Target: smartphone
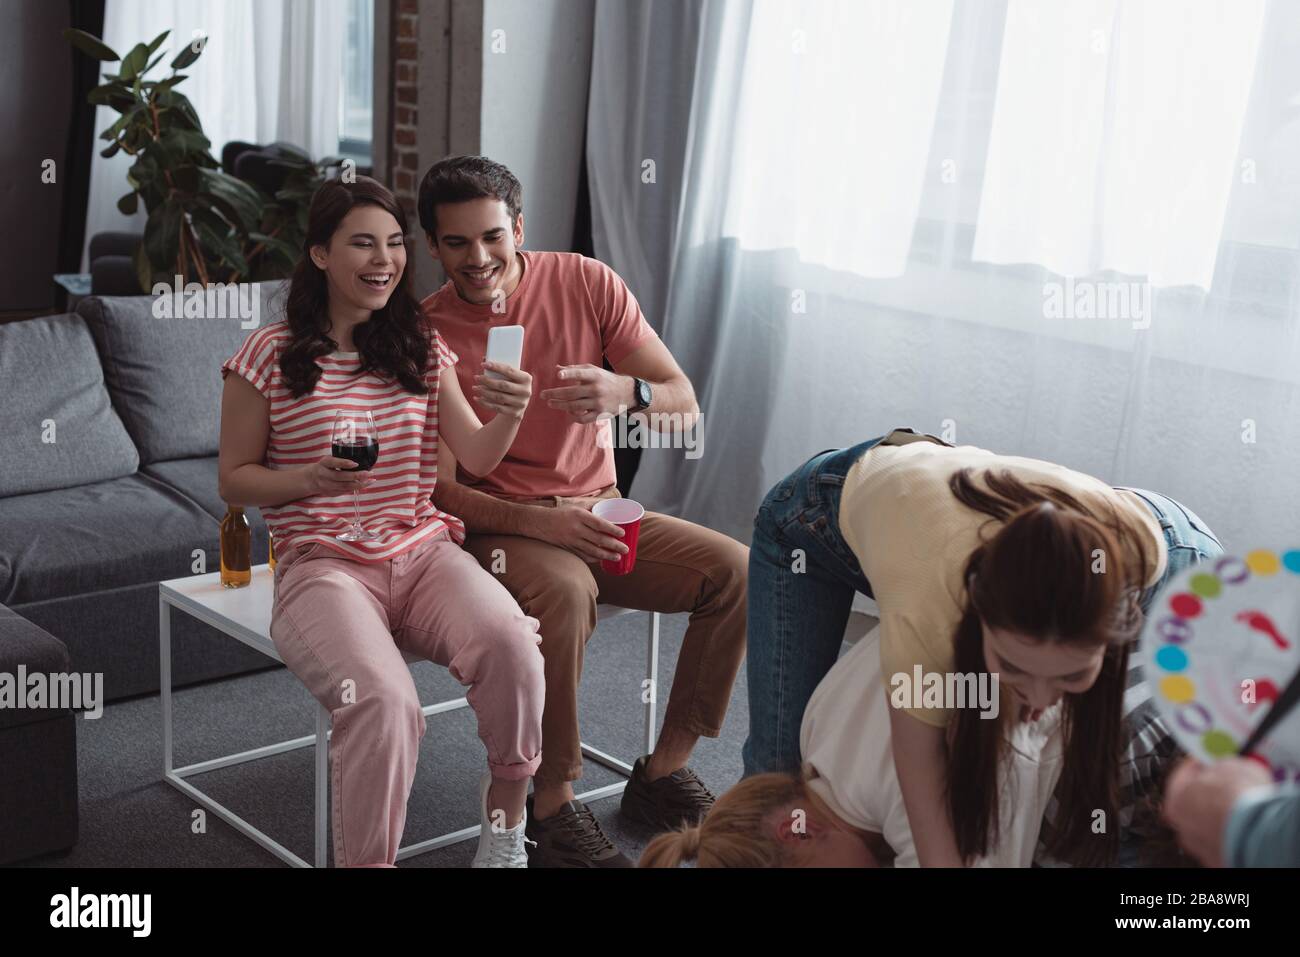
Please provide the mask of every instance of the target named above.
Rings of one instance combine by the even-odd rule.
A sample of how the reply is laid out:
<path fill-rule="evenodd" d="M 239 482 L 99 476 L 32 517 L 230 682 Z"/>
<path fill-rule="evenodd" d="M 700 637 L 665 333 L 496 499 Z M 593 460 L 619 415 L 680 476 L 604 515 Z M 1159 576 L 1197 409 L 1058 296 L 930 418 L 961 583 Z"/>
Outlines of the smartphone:
<path fill-rule="evenodd" d="M 511 366 L 517 369 L 521 367 L 524 329 L 521 325 L 509 325 L 490 328 L 487 341 L 486 360 Z M 501 379 L 502 375 L 489 370 L 485 373 L 487 377 Z"/>

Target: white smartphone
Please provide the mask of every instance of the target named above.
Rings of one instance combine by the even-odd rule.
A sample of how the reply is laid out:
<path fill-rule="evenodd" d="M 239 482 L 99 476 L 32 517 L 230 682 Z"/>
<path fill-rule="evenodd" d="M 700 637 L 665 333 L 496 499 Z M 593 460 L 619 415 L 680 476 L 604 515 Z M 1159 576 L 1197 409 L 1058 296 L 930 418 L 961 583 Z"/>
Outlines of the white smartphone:
<path fill-rule="evenodd" d="M 517 369 L 521 368 L 524 328 L 520 325 L 495 326 L 489 329 L 486 353 L 486 361 L 497 362 Z M 487 377 L 501 379 L 501 374 L 490 371 L 486 372 Z"/>

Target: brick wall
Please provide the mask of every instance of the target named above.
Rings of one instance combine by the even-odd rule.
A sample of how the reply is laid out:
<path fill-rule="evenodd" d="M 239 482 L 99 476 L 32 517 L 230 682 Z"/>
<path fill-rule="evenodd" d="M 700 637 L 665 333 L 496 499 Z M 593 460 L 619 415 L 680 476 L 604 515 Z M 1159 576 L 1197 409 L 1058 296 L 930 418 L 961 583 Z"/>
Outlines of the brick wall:
<path fill-rule="evenodd" d="M 419 18 L 417 0 L 397 0 L 395 7 L 396 16 L 393 22 L 391 61 L 393 65 L 392 128 L 387 179 L 411 220 L 412 228 L 416 228 L 416 198 L 418 190 L 419 163 L 417 147 L 417 85 Z"/>

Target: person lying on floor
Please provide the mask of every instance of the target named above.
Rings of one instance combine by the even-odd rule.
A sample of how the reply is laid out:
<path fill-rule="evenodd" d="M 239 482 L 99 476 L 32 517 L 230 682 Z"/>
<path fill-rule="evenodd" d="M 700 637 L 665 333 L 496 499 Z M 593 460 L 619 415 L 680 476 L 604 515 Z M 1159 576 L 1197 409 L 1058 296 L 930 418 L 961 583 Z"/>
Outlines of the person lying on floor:
<path fill-rule="evenodd" d="M 1001 754 L 1016 720 L 1058 722 L 1062 753 L 1057 807 L 1045 836 L 1050 857 L 1078 865 L 1132 861 L 1120 855 L 1122 813 L 1134 783 L 1123 778 L 1124 716 L 1147 691 L 1129 675 L 1129 655 L 1144 615 L 1166 580 L 1188 565 L 1222 554 L 1222 547 L 1201 519 L 1170 498 L 1138 489 L 1118 489 L 1061 465 L 949 443 L 897 429 L 886 437 L 819 454 L 772 489 L 759 509 L 751 548 L 747 665 L 751 728 L 744 750 L 746 774 L 800 771 L 800 730 L 810 697 L 836 661 L 855 590 L 875 598 L 880 610 L 879 666 L 886 679 L 966 676 L 985 682 L 995 673 L 1010 705 L 993 721 L 987 707 L 905 695 L 887 710 L 888 731 L 904 808 L 921 866 L 955 866 L 987 859 L 1006 860 Z M 1035 762 L 1045 753 L 1051 733 L 1019 733 Z M 1144 739 L 1164 737 L 1147 704 L 1139 726 Z"/>

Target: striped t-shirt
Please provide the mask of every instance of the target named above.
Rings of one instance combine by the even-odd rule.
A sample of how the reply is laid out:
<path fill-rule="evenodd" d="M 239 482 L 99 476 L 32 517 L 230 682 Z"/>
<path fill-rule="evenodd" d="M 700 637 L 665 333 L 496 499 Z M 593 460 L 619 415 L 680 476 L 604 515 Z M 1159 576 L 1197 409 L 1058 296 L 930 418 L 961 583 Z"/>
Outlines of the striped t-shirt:
<path fill-rule="evenodd" d="M 435 330 L 432 334 L 432 346 L 424 380 L 430 392 L 415 396 L 394 380 L 386 381 L 372 371 L 359 376 L 360 354 L 336 352 L 316 360 L 323 373 L 310 394 L 294 398 L 286 387 L 278 359 L 292 337 L 287 322 L 281 321 L 251 332 L 237 353 L 222 364 L 223 379 L 233 369 L 269 400 L 270 431 L 264 464 L 271 469 L 299 468 L 331 454 L 332 419 L 338 411 L 371 412 L 379 436 L 379 457 L 371 471 L 374 481 L 358 493 L 361 524 L 379 537 L 371 541 L 341 542 L 334 536 L 353 523 L 353 494 L 309 496 L 277 506 L 262 506 L 261 512 L 281 551 L 318 542 L 361 562 L 384 562 L 445 531 L 458 543 L 465 541 L 464 525 L 459 519 L 435 508 L 431 499 L 437 481 L 439 373 L 458 360 Z"/>

